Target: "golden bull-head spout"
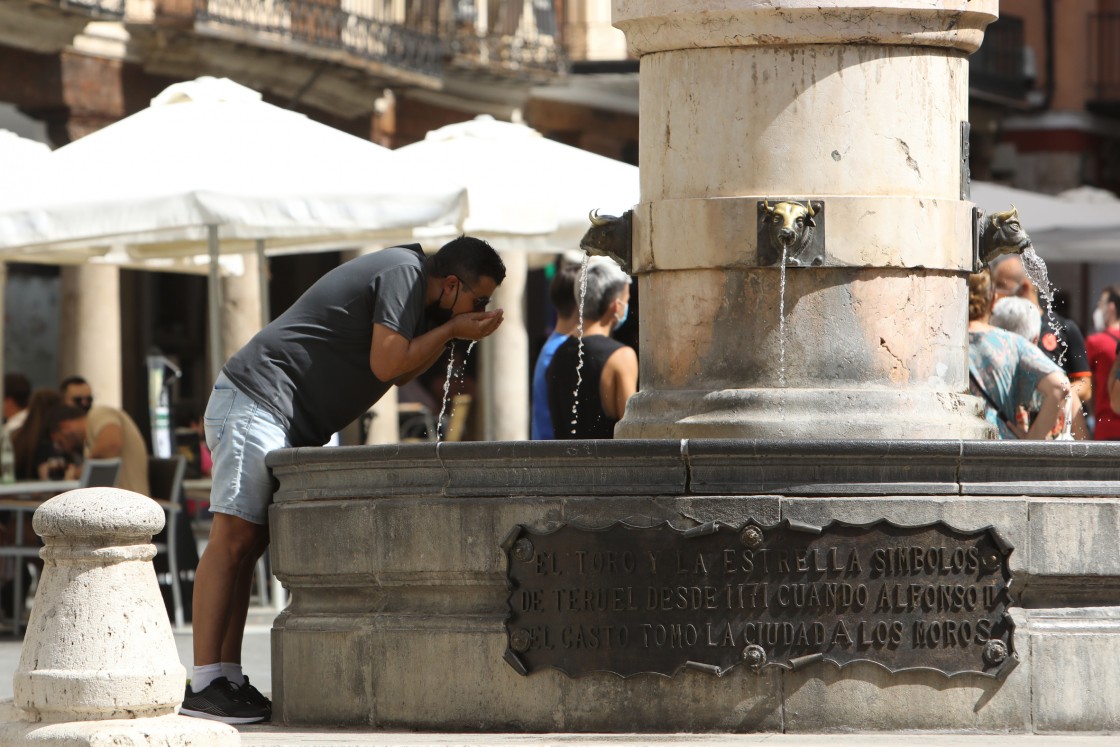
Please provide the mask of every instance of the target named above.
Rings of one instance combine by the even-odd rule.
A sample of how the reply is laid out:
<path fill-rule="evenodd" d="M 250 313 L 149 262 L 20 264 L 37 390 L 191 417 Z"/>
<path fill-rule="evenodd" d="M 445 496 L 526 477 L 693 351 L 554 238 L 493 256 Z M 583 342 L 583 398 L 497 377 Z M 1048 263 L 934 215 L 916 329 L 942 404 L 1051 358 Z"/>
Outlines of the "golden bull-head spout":
<path fill-rule="evenodd" d="M 1032 245 L 1030 237 L 1020 223 L 1017 209 L 1013 204 L 1009 211 L 990 214 L 981 214 L 978 227 L 979 243 L 979 257 L 982 263 L 987 264 L 1003 254 L 1020 254 Z"/>

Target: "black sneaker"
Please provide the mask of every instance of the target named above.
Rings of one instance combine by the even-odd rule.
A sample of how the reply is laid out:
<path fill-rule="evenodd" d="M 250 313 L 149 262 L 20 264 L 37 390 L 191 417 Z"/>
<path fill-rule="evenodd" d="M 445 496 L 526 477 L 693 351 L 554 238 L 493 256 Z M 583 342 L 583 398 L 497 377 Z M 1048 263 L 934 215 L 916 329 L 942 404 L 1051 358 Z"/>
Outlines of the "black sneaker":
<path fill-rule="evenodd" d="M 224 677 L 218 677 L 199 693 L 193 692 L 189 683 L 187 685 L 184 700 L 180 710 L 181 715 L 214 720 L 230 724 L 246 724 L 269 720 L 272 709 L 250 703 L 238 693 L 237 689 Z"/>
<path fill-rule="evenodd" d="M 248 676 L 245 676 L 245 683 L 240 686 L 235 686 L 238 695 L 242 699 L 250 704 L 261 707 L 267 710 L 269 716 L 271 716 L 272 706 L 270 699 L 268 698 L 250 683 Z"/>

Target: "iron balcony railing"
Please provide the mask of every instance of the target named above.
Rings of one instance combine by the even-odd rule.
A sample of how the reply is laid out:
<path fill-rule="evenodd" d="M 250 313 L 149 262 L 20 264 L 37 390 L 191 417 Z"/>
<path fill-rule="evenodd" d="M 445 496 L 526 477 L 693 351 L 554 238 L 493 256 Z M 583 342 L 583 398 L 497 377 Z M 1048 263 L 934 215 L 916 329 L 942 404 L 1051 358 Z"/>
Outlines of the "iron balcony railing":
<path fill-rule="evenodd" d="M 326 50 L 341 50 L 375 62 L 432 75 L 443 74 L 454 68 L 478 70 L 502 76 L 539 77 L 558 73 L 565 69 L 553 0 L 195 0 L 195 20 L 242 29 L 302 43 Z"/>
<path fill-rule="evenodd" d="M 104 20 L 118 20 L 124 17 L 124 0 L 60 0 L 59 7 L 65 9 L 79 11 L 95 19 Z"/>
<path fill-rule="evenodd" d="M 987 27 L 981 48 L 971 56 L 969 73 L 970 89 L 1007 99 L 1019 101 L 1025 100 L 1029 83 L 1026 72 L 1023 19 L 1011 16 L 1003 16 Z"/>
<path fill-rule="evenodd" d="M 1120 12 L 1103 12 L 1090 14 L 1088 20 L 1089 85 L 1092 97 L 1100 101 L 1115 103 L 1120 102 Z"/>

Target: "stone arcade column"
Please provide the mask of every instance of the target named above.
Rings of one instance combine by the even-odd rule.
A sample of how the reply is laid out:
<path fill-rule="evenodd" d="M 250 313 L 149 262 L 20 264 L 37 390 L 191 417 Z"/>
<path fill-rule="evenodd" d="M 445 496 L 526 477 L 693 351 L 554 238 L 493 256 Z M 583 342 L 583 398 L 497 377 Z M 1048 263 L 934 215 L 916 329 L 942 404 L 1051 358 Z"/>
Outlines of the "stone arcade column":
<path fill-rule="evenodd" d="M 118 408 L 122 406 L 122 361 L 120 287 L 120 270 L 112 266 L 87 264 L 62 269 L 61 292 L 62 296 L 60 356 L 60 378 L 77 374 L 90 382 L 96 403 Z"/>
<path fill-rule="evenodd" d="M 971 204 L 961 200 L 961 130 L 968 117 L 968 57 L 982 42 L 984 28 L 997 17 L 997 0 L 902 0 L 898 2 L 777 0 L 769 4 L 742 0 L 614 0 L 614 23 L 627 34 L 630 51 L 641 58 L 641 204 L 634 210 L 634 262 L 643 298 L 664 299 L 642 307 L 641 390 L 631 401 L 615 436 L 626 438 L 702 437 L 791 438 L 990 438 L 976 399 L 967 395 L 966 276 L 972 267 Z M 784 199 L 824 201 L 816 231 L 824 240 L 824 263 L 818 267 L 789 267 L 782 325 L 779 264 L 758 237 L 759 201 Z"/>
<path fill-rule="evenodd" d="M 527 440 L 529 436 L 530 402 L 529 384 L 531 377 L 529 365 L 528 338 L 524 308 L 528 264 L 525 251 L 512 251 L 501 254 L 507 270 L 506 278 L 495 293 L 489 308 L 503 308 L 505 320 L 493 336 L 479 343 L 481 385 L 484 431 L 484 436 L 489 440 L 502 441 Z"/>
<path fill-rule="evenodd" d="M 260 269 L 258 255 L 246 252 L 243 256 L 244 270 L 240 276 L 226 276 L 222 278 L 222 298 L 221 321 L 222 359 L 223 363 L 244 346 L 268 321 L 262 319 Z"/>

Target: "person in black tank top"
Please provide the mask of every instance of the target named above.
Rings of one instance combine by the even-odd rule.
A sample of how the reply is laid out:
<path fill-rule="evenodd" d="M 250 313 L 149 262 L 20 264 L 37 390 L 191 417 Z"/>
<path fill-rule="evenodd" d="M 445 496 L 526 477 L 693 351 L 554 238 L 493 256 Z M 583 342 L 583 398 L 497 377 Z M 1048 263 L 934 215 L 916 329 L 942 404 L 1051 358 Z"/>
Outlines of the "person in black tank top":
<path fill-rule="evenodd" d="M 578 334 L 574 334 L 557 349 L 546 373 L 550 411 L 556 439 L 612 438 L 615 425 L 624 413 L 626 400 L 637 391 L 638 366 L 637 355 L 632 348 L 610 338 L 609 334 L 626 320 L 629 304 L 629 278 L 614 261 L 603 257 L 594 257 L 588 262 L 586 291 L 583 301 L 584 326 L 583 343 L 583 364 L 579 371 L 580 341 Z M 579 283 L 575 289 L 578 304 Z"/>

